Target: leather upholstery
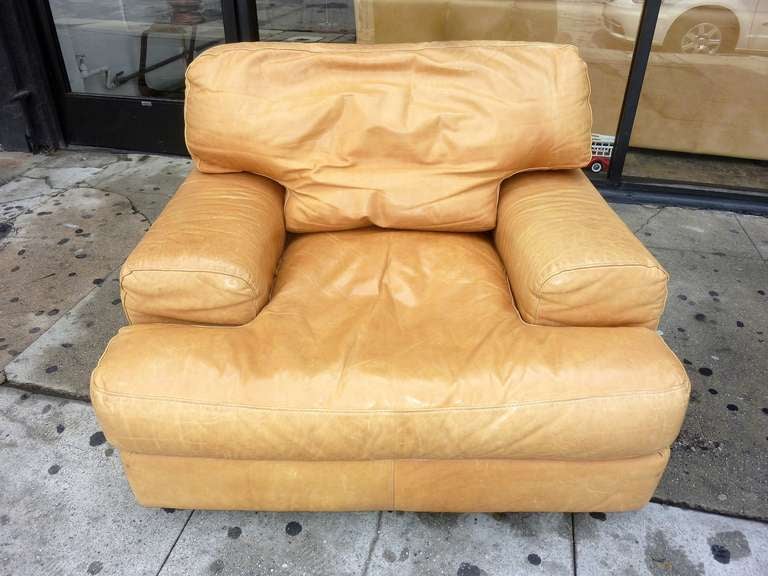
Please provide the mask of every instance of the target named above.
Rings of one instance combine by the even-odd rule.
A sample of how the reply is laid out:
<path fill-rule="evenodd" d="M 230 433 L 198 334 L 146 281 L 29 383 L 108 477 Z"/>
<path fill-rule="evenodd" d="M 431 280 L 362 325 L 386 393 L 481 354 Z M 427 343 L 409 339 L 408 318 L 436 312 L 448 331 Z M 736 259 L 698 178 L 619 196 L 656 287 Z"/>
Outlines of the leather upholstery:
<path fill-rule="evenodd" d="M 419 156 L 455 134 L 434 123 L 430 146 L 392 155 L 390 136 L 402 128 L 398 115 L 378 114 L 365 89 L 380 90 L 370 71 L 375 68 L 396 87 L 389 96 L 400 98 L 405 68 L 416 86 L 449 80 L 484 88 L 491 98 L 433 92 L 434 118 L 472 101 L 478 116 L 500 127 L 508 118 L 495 118 L 516 97 L 524 108 L 549 99 L 560 78 L 580 68 L 571 51 L 505 44 L 419 46 L 405 56 L 389 47 L 354 50 L 237 47 L 217 50 L 191 69 L 186 134 L 202 170 L 249 170 L 268 165 L 279 171 L 288 190 L 262 175 L 193 172 L 123 267 L 123 303 L 132 323 L 112 339 L 92 375 L 92 403 L 108 440 L 120 449 L 130 483 L 140 501 L 151 506 L 305 510 L 398 509 L 444 511 L 633 509 L 647 501 L 657 483 L 685 413 L 690 387 L 685 371 L 654 329 L 664 302 L 666 274 L 576 169 L 516 174 L 502 185 L 494 233 L 360 228 L 386 212 L 385 225 L 440 228 L 455 196 L 439 196 L 473 181 L 459 211 L 498 202 L 473 195 L 503 177 L 494 151 L 485 166 L 466 161 L 478 174 L 447 173 L 448 155 L 432 165 Z M 541 119 L 541 134 L 530 124 L 527 148 L 516 131 L 508 131 L 512 162 L 535 156 L 545 163 L 575 158 L 577 136 L 553 145 L 556 131 L 576 135 L 589 120 L 588 108 L 571 107 L 554 133 L 550 115 Z M 307 212 L 332 228 L 352 226 L 357 229 L 288 235 L 284 220 L 296 222 L 297 194 L 321 202 Z M 269 124 L 269 94 L 215 91 L 241 83 L 250 90 L 266 78 L 295 105 L 296 124 L 277 103 Z M 327 102 L 312 65 L 329 74 L 344 61 L 350 98 Z M 287 78 L 301 70 L 337 120 L 321 113 L 315 129 L 305 126 L 313 95 Z M 345 126 L 347 109 L 381 124 L 348 133 L 333 146 L 315 136 Z M 524 61 L 514 82 L 529 86 L 527 94 L 494 95 L 499 78 L 493 66 L 512 66 Z M 397 190 L 434 195 L 433 202 L 389 205 Z M 345 171 L 319 149 L 339 153 L 348 138 L 354 152 Z M 472 75 L 445 72 L 461 53 Z M 365 176 L 373 186 L 386 182 L 377 201 L 371 203 Z M 350 180 L 341 194 L 330 193 L 346 174 Z M 245 107 L 255 106 L 265 118 L 254 120 Z M 474 156 L 455 139 L 456 155 Z M 404 144 L 418 134 L 404 131 Z M 552 68 L 554 53 L 565 59 Z"/>
<path fill-rule="evenodd" d="M 253 319 L 268 300 L 277 262 L 282 252 L 285 236 L 282 208 L 284 190 L 274 182 L 260 176 L 243 173 L 212 176 L 193 170 L 137 247 L 123 265 L 120 276 L 121 294 L 126 318 L 132 323 L 169 322 L 188 322 L 227 325 L 243 324 Z"/>
<path fill-rule="evenodd" d="M 671 445 L 682 422 L 689 391 L 684 370 L 656 333 L 642 328 L 575 328 L 568 330 L 524 325 L 514 307 L 503 266 L 490 239 L 484 235 L 371 230 L 300 235 L 286 247 L 270 301 L 252 323 L 240 328 L 154 325 L 123 328 L 94 372 L 92 397 L 110 441 L 120 448 L 138 453 L 268 460 L 339 460 L 405 458 L 479 458 L 614 459 L 647 455 Z"/>
<path fill-rule="evenodd" d="M 120 453 L 130 485 L 142 505 L 155 507 L 291 511 L 396 510 L 439 512 L 512 512 L 516 511 L 615 512 L 640 508 L 650 499 L 668 461 L 669 450 L 638 458 L 598 461 L 506 460 L 436 460 L 269 461 L 141 455 L 128 452 Z"/>
<path fill-rule="evenodd" d="M 381 227 L 430 230 L 475 231 L 494 229 L 499 183 L 507 176 L 527 169 L 583 167 L 591 157 L 591 115 L 586 67 L 573 46 L 506 42 L 453 42 L 441 44 L 413 44 L 382 46 L 263 43 L 222 45 L 206 51 L 188 67 L 185 111 L 187 145 L 201 172 L 247 171 L 267 176 L 286 187 L 285 219 L 288 231 L 301 232 L 352 229 L 374 224 Z"/>
<path fill-rule="evenodd" d="M 505 181 L 500 192 L 498 221 L 495 233 L 496 246 L 505 264 L 518 309 L 526 322 L 543 325 L 600 326 L 643 326 L 655 329 L 665 306 L 667 293 L 667 273 L 608 205 L 581 170 L 563 170 L 554 172 L 520 174 Z"/>

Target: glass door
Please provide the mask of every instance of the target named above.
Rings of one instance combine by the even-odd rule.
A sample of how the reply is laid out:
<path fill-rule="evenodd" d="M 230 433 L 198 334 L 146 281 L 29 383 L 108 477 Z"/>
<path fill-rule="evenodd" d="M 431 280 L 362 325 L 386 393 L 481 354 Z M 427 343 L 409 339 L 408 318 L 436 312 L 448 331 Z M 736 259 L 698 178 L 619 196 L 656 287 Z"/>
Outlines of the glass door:
<path fill-rule="evenodd" d="M 627 156 L 624 176 L 656 180 L 681 180 L 727 191 L 731 189 L 768 191 L 768 0 L 728 1 L 665 2 L 661 6 L 631 141 L 633 148 Z M 623 15 L 628 28 L 637 20 L 637 14 L 626 11 Z"/>
<path fill-rule="evenodd" d="M 170 153 L 185 153 L 183 134 L 184 73 L 187 65 L 205 49 L 239 35 L 235 18 L 225 18 L 225 10 L 234 13 L 234 0 L 135 0 L 48 0 L 45 4 L 49 25 L 49 39 L 59 60 L 58 79 L 61 93 L 60 110 L 65 137 L 68 143 L 95 146 Z"/>

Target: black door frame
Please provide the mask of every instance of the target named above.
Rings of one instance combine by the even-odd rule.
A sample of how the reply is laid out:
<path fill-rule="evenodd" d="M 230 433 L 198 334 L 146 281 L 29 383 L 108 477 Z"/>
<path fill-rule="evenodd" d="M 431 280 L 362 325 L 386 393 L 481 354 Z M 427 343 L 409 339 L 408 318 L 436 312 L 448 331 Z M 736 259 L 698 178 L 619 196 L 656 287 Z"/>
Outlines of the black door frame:
<path fill-rule="evenodd" d="M 101 95 L 75 94 L 70 91 L 48 0 L 28 0 L 35 16 L 43 53 L 64 139 L 70 144 L 162 153 L 187 155 L 183 134 L 183 101 L 173 99 L 120 97 Z M 687 182 L 630 177 L 623 175 L 626 156 L 631 149 L 630 141 L 643 87 L 646 70 L 651 53 L 655 28 L 662 0 L 644 0 L 615 137 L 614 149 L 607 177 L 590 175 L 594 183 L 606 197 L 616 201 L 660 203 L 768 214 L 768 191 L 756 189 L 741 189 Z M 255 0 L 221 0 L 226 42 L 259 41 L 258 18 Z"/>
<path fill-rule="evenodd" d="M 38 24 L 38 14 L 29 3 L 16 0 L 0 0 L 0 98 L 0 146 L 12 150 L 28 150 L 34 152 L 56 149 L 64 143 L 55 96 L 55 91 L 48 72 L 51 67 Z"/>

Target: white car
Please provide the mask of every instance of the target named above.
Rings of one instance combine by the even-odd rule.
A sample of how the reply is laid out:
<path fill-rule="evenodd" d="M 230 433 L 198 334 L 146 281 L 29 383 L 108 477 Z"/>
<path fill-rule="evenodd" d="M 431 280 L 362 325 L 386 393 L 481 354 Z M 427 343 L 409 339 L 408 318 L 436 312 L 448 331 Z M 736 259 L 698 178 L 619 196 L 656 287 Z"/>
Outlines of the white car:
<path fill-rule="evenodd" d="M 716 0 L 711 2 L 704 0 L 663 0 L 654 37 L 654 44 L 670 51 L 686 53 L 713 54 L 732 52 L 736 50 L 768 51 L 768 0 Z M 622 40 L 634 42 L 638 28 L 643 0 L 604 0 L 603 25 L 611 35 Z"/>

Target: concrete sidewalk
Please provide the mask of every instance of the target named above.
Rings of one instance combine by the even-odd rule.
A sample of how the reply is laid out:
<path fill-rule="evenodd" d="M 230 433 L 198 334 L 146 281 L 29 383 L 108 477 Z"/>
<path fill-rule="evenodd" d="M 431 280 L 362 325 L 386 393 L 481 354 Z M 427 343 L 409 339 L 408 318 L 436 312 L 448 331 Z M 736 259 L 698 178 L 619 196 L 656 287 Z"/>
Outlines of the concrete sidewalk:
<path fill-rule="evenodd" d="M 0 154 L 0 363 L 8 382 L 0 390 L 0 574 L 459 574 L 768 574 L 768 397 L 765 334 L 768 329 L 768 220 L 758 217 L 650 206 L 614 205 L 615 209 L 671 272 L 670 298 L 662 327 L 665 339 L 685 363 L 693 383 L 690 412 L 657 495 L 657 502 L 634 514 L 588 514 L 290 514 L 147 510 L 134 503 L 114 449 L 106 443 L 87 401 L 88 375 L 108 340 L 122 323 L 116 272 L 190 168 L 189 159 L 90 151 L 66 151 L 47 156 Z"/>

